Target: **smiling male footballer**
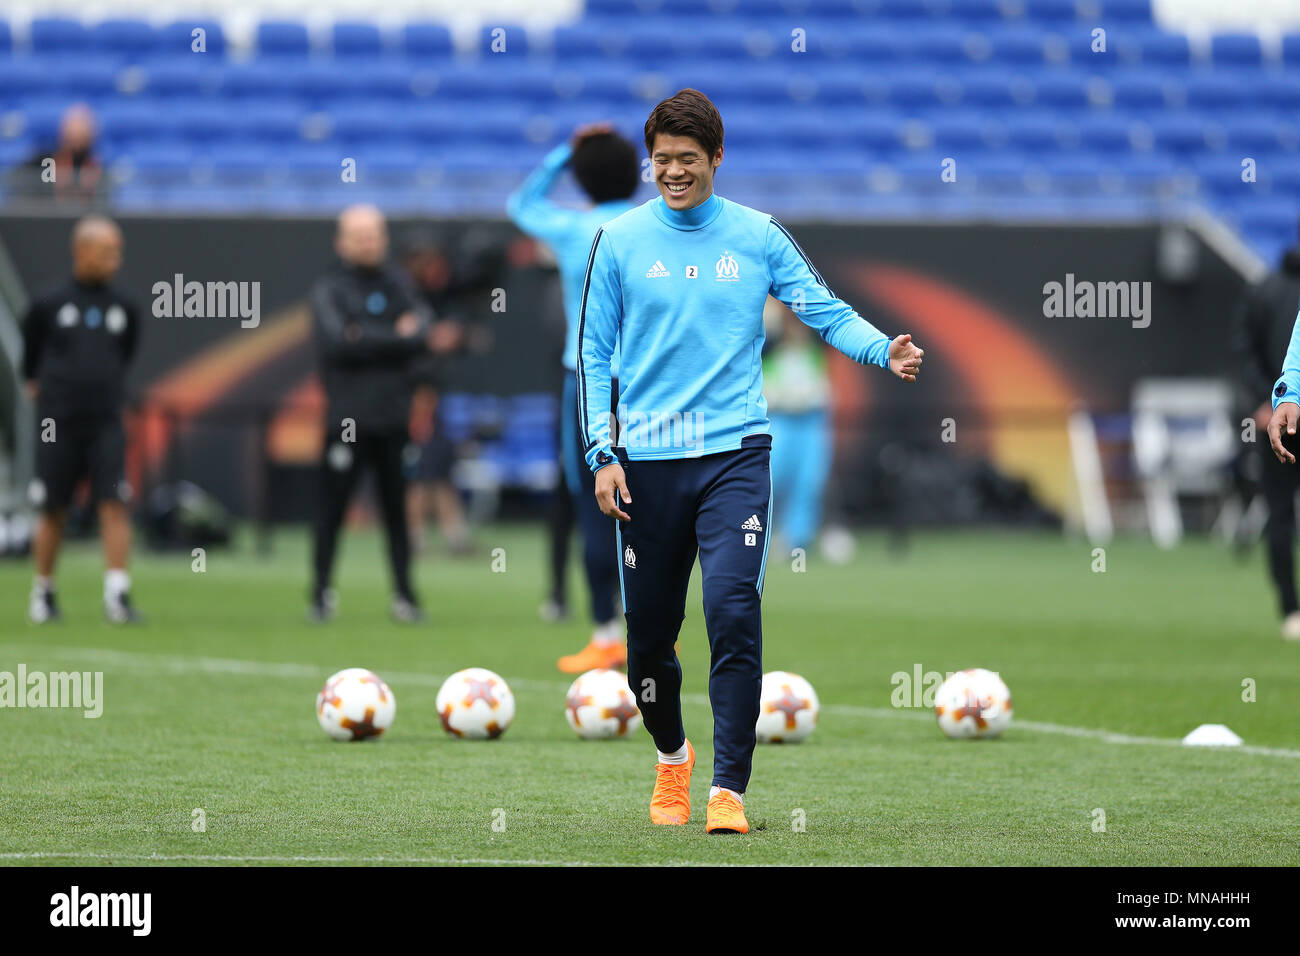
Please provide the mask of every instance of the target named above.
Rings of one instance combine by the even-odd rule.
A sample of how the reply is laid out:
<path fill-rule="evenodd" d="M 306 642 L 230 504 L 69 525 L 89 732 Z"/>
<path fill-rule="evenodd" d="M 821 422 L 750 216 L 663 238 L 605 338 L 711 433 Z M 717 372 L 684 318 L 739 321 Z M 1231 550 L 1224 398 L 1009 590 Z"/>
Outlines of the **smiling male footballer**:
<path fill-rule="evenodd" d="M 704 613 L 711 652 L 709 691 L 714 717 L 714 769 L 706 816 L 706 833 L 748 833 L 743 800 L 750 776 L 761 685 L 761 600 L 770 530 L 769 424 L 762 386 L 763 312 L 768 294 L 785 303 L 825 341 L 858 363 L 885 368 L 908 383 L 916 380 L 924 353 L 906 333 L 891 340 L 832 292 L 794 239 L 774 217 L 715 195 L 713 178 L 723 159 L 723 123 L 713 103 L 698 90 L 685 89 L 655 106 L 643 129 L 659 196 L 606 223 L 596 234 L 589 256 L 579 319 L 579 408 L 586 462 L 595 474 L 595 494 L 603 513 L 617 519 L 621 582 L 627 629 L 628 679 L 659 755 L 649 816 L 654 824 L 686 825 L 695 752 L 685 735 L 680 710 L 681 669 L 675 648 L 696 555 L 702 568 Z M 621 346 L 617 437 L 612 431 L 610 357 Z"/>

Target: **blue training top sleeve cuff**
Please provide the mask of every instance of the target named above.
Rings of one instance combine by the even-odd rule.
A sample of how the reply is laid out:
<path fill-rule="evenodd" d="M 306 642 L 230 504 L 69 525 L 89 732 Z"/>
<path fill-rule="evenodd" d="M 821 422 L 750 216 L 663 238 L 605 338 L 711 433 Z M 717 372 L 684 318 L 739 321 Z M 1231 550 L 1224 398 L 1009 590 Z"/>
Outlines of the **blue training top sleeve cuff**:
<path fill-rule="evenodd" d="M 1289 403 L 1300 405 L 1300 393 L 1293 389 L 1289 388 L 1287 384 L 1283 379 L 1279 379 L 1274 386 L 1272 397 L 1272 406 L 1275 410 L 1280 404 Z"/>

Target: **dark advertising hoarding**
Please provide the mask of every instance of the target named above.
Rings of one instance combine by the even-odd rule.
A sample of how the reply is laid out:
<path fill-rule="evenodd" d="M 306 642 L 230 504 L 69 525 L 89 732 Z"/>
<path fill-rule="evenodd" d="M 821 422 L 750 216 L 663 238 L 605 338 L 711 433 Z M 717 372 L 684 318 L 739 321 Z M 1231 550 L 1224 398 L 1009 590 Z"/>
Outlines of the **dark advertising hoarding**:
<path fill-rule="evenodd" d="M 868 480 L 882 446 L 917 449 L 932 459 L 986 463 L 1000 475 L 1025 481 L 1036 500 L 1058 515 L 1073 508 L 1065 417 L 1077 402 L 1097 411 L 1126 410 L 1133 385 L 1141 378 L 1231 375 L 1228 323 L 1244 279 L 1196 233 L 1160 225 L 787 224 L 833 290 L 887 333 L 910 331 L 927 352 L 922 381 L 911 387 L 832 355 L 830 360 L 836 441 L 835 497 L 849 517 L 876 518 L 887 505 Z M 320 409 L 305 299 L 312 280 L 331 260 L 332 222 L 326 219 L 123 217 L 126 256 L 119 282 L 138 300 L 144 315 L 141 346 L 130 384 L 142 414 L 135 419 L 133 465 L 145 487 L 162 477 L 190 478 L 241 514 L 256 511 L 263 454 L 286 464 L 306 464 L 319 449 Z M 544 255 L 505 222 L 392 222 L 394 252 L 401 252 L 414 234 L 447 247 L 457 264 L 472 263 L 478 279 L 461 293 L 454 307 L 490 330 L 491 347 L 447 363 L 443 385 L 449 391 L 514 395 L 556 389 L 562 324 L 555 276 Z M 0 235 L 30 295 L 66 271 L 69 218 L 0 217 Z M 185 315 L 192 282 L 235 292 L 224 314 Z"/>

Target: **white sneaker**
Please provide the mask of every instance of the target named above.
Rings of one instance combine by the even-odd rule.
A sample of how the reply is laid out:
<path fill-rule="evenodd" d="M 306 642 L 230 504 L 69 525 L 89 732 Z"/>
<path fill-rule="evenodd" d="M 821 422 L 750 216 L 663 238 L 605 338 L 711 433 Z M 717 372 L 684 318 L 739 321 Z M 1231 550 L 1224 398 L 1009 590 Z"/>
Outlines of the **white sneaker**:
<path fill-rule="evenodd" d="M 1285 617 L 1282 623 L 1281 630 L 1282 637 L 1286 640 L 1291 641 L 1300 641 L 1300 611 L 1290 613 Z"/>
<path fill-rule="evenodd" d="M 61 616 L 53 590 L 34 584 L 30 594 L 28 613 L 29 620 L 35 624 L 42 624 L 51 621 L 59 620 Z"/>

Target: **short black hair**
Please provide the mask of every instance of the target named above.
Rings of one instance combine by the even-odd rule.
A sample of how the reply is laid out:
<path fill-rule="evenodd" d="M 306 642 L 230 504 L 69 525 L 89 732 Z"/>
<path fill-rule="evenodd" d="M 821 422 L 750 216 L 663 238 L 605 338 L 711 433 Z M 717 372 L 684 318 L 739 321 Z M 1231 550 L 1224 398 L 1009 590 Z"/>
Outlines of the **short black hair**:
<path fill-rule="evenodd" d="M 636 148 L 618 133 L 601 133 L 585 137 L 578 143 L 571 160 L 575 177 L 582 188 L 594 202 L 599 203 L 627 199 L 636 192 L 640 179 L 640 168 Z"/>
<path fill-rule="evenodd" d="M 653 152 L 655 138 L 660 133 L 672 136 L 683 136 L 693 138 L 702 146 L 710 161 L 722 146 L 724 139 L 724 128 L 718 109 L 704 93 L 692 88 L 685 88 L 656 105 L 646 121 L 644 133 L 647 152 Z"/>

